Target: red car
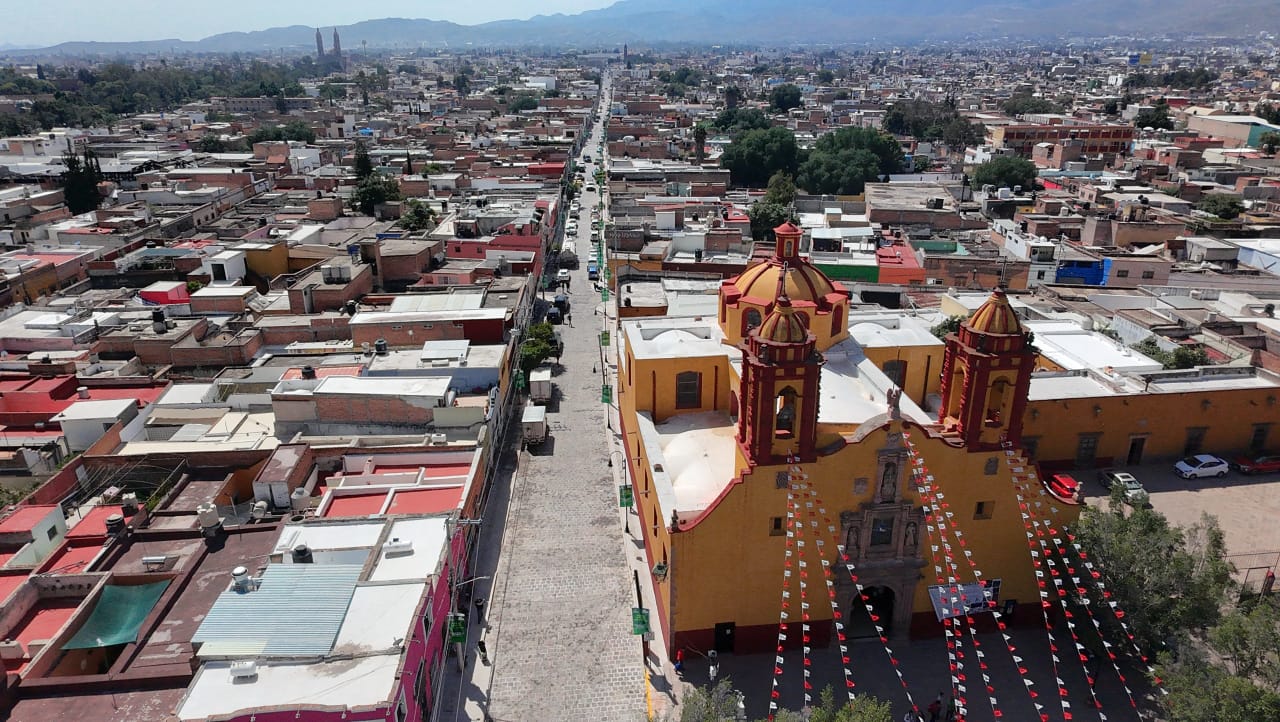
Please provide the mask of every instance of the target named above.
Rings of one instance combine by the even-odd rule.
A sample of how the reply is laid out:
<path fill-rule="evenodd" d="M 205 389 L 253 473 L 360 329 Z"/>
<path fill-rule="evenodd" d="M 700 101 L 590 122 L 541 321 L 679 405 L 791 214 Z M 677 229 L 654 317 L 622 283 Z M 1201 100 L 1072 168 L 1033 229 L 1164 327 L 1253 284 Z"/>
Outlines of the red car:
<path fill-rule="evenodd" d="M 1263 473 L 1280 472 L 1280 456 L 1274 455 L 1251 458 L 1245 457 L 1239 457 L 1233 460 L 1233 464 L 1241 472 L 1245 474 L 1254 474 Z"/>

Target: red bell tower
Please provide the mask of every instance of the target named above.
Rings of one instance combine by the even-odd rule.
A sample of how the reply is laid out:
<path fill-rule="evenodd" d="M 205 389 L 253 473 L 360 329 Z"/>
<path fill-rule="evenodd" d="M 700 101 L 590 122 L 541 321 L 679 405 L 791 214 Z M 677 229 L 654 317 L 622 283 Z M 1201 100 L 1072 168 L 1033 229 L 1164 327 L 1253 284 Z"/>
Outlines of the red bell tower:
<path fill-rule="evenodd" d="M 970 450 L 994 450 L 1005 440 L 1019 446 L 1023 418 L 1035 356 L 1025 333 L 1003 290 L 999 288 L 957 331 L 947 336 L 942 369 L 940 421 L 948 430 L 958 433 Z"/>
<path fill-rule="evenodd" d="M 773 309 L 758 328 L 752 329 L 740 346 L 743 352 L 743 368 L 741 381 L 742 409 L 739 418 L 738 440 L 752 464 L 759 465 L 783 464 L 794 455 L 800 463 L 815 461 L 816 432 L 820 370 L 824 360 L 816 345 L 815 335 L 809 331 L 802 316 L 796 312 L 784 290 L 786 272 L 784 268 Z"/>

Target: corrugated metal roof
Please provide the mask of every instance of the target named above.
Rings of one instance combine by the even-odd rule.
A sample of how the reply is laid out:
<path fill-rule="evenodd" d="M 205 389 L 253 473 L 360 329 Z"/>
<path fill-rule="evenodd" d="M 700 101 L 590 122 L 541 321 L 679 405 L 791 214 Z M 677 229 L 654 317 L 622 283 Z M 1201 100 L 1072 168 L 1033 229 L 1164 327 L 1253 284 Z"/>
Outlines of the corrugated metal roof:
<path fill-rule="evenodd" d="M 363 565 L 335 564 L 271 564 L 263 572 L 259 588 L 251 592 L 226 591 L 219 596 L 191 641 L 202 645 L 198 656 L 263 656 L 298 657 L 326 655 L 330 652 L 344 619 Z"/>

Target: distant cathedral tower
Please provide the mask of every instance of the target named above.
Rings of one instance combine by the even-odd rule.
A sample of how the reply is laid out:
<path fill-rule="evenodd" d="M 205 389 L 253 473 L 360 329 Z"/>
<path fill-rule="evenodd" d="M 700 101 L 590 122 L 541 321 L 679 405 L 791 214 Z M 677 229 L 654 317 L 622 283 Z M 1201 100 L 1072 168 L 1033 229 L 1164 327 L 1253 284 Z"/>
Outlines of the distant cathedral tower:
<path fill-rule="evenodd" d="M 333 35 L 332 50 L 334 57 L 341 59 L 342 52 L 339 34 L 336 26 L 333 31 Z"/>
<path fill-rule="evenodd" d="M 324 49 L 322 34 L 319 28 L 317 28 L 315 34 L 315 38 L 317 53 L 317 62 L 323 57 L 325 52 Z"/>

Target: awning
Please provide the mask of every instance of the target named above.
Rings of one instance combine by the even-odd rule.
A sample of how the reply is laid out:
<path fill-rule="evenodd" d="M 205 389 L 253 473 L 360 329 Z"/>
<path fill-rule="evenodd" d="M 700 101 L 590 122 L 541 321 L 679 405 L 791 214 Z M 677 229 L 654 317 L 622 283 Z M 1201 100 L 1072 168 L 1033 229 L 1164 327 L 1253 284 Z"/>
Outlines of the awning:
<path fill-rule="evenodd" d="M 63 650 L 99 648 L 136 642 L 138 630 L 169 584 L 167 580 L 143 585 L 127 586 L 112 585 L 104 587 L 97 604 L 86 622 L 69 642 L 63 646 Z"/>

